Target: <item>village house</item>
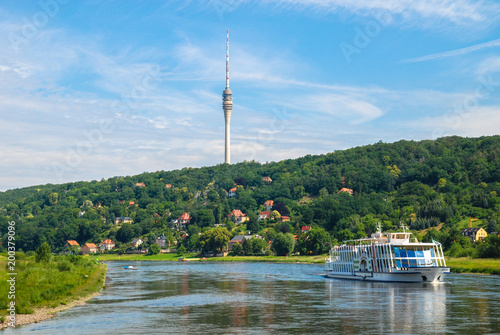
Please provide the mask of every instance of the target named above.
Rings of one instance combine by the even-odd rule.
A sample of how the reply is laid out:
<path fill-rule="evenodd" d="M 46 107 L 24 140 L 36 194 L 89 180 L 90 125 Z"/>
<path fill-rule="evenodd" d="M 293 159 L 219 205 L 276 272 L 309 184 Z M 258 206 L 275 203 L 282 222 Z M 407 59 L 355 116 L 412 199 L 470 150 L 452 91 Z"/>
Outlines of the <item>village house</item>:
<path fill-rule="evenodd" d="M 228 197 L 233 198 L 231 197 L 236 197 L 236 195 L 237 187 L 233 187 L 235 188 L 230 189 L 228 193 Z"/>
<path fill-rule="evenodd" d="M 105 239 L 99 246 L 99 248 L 101 252 L 108 251 L 114 248 L 115 247 L 115 243 L 110 239 Z"/>
<path fill-rule="evenodd" d="M 136 238 L 132 240 L 131 245 L 131 246 L 136 248 L 143 244 L 143 242 L 140 238 Z"/>
<path fill-rule="evenodd" d="M 353 195 L 353 190 L 348 188 L 341 188 L 340 191 L 337 192 L 337 194 L 343 193 L 343 192 L 347 193 L 351 195 Z"/>
<path fill-rule="evenodd" d="M 169 243 L 167 239 L 163 233 L 162 236 L 156 238 L 156 244 L 161 248 L 165 248 L 169 246 Z"/>
<path fill-rule="evenodd" d="M 172 184 L 166 184 L 166 186 L 165 187 L 169 189 L 173 188 L 172 187 Z"/>
<path fill-rule="evenodd" d="M 487 233 L 483 228 L 466 228 L 461 231 L 463 236 L 468 237 L 472 243 L 479 241 L 481 241 L 485 238 L 486 238 L 488 234 Z"/>
<path fill-rule="evenodd" d="M 280 220 L 281 222 L 285 222 L 290 221 L 290 217 L 288 216 L 281 216 Z"/>
<path fill-rule="evenodd" d="M 304 233 L 309 232 L 307 231 L 311 230 L 311 226 L 302 226 L 301 228 L 301 232 Z"/>
<path fill-rule="evenodd" d="M 69 248 L 74 247 L 80 248 L 80 247 L 79 243 L 74 240 L 67 240 L 66 245 L 65 243 L 65 248 Z"/>
<path fill-rule="evenodd" d="M 129 217 L 119 217 L 115 218 L 115 224 L 132 223 L 133 221 L 134 220 Z"/>
<path fill-rule="evenodd" d="M 143 183 L 136 183 L 136 185 L 135 183 L 136 187 L 143 187 L 147 186 Z"/>
<path fill-rule="evenodd" d="M 264 210 L 267 211 L 271 211 L 272 208 L 274 204 L 274 201 L 272 200 L 268 200 L 264 203 L 263 207 L 264 205 Z"/>
<path fill-rule="evenodd" d="M 96 253 L 98 250 L 97 246 L 93 243 L 85 243 L 85 244 L 81 249 L 82 253 L 85 254 Z"/>
<path fill-rule="evenodd" d="M 178 219 L 174 220 L 174 224 L 178 230 L 185 230 L 190 223 L 190 222 L 192 218 L 189 213 L 186 212 L 182 214 Z"/>
<path fill-rule="evenodd" d="M 261 211 L 259 214 L 258 219 L 259 221 L 264 220 L 269 218 L 271 212 L 269 211 Z"/>
<path fill-rule="evenodd" d="M 262 177 L 262 181 L 267 184 L 271 184 L 272 183 L 272 179 L 268 176 L 264 177 Z"/>
<path fill-rule="evenodd" d="M 246 214 L 242 213 L 241 210 L 235 209 L 228 215 L 228 218 L 232 219 L 235 223 L 239 224 L 243 223 L 248 220 L 248 216 L 247 218 Z"/>

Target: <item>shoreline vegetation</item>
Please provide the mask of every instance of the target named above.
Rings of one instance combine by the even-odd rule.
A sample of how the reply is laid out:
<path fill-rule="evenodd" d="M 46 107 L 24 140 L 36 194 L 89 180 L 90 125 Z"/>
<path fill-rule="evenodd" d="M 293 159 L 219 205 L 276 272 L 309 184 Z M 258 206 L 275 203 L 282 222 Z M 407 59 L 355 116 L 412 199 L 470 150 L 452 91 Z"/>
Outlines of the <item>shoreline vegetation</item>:
<path fill-rule="evenodd" d="M 7 271 L 1 271 L 0 276 L 0 329 L 9 328 L 10 317 L 7 308 L 10 301 L 15 301 L 15 326 L 38 322 L 55 317 L 61 311 L 76 306 L 84 305 L 89 300 L 98 295 L 105 286 L 105 281 L 107 270 L 107 264 L 97 264 L 94 259 L 78 256 L 56 256 L 46 262 L 36 262 L 33 256 L 27 257 L 23 254 L 17 253 L 16 258 L 16 271 L 15 300 L 8 300 L 9 290 L 7 279 Z M 0 267 L 6 269 L 7 259 L 0 256 Z"/>
<path fill-rule="evenodd" d="M 114 254 L 99 255 L 99 261 L 178 261 L 178 258 L 185 257 L 187 261 L 206 261 L 229 262 L 266 262 L 297 263 L 323 264 L 327 254 L 312 256 L 238 256 L 215 257 L 203 259 L 195 256 L 197 254 L 187 254 L 183 256 L 175 254 L 159 254 L 155 255 L 127 254 L 120 255 Z M 447 266 L 449 266 L 452 273 L 468 273 L 487 274 L 500 275 L 500 259 L 496 258 L 484 258 L 486 259 L 463 257 L 465 258 L 446 257 Z"/>

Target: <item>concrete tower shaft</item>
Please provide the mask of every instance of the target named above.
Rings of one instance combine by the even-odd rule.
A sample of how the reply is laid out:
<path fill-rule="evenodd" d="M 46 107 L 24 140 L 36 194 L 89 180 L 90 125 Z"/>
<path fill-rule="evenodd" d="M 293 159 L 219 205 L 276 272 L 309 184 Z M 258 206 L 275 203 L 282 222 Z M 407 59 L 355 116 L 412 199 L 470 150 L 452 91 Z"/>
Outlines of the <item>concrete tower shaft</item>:
<path fill-rule="evenodd" d="M 222 105 L 224 113 L 225 123 L 225 163 L 230 164 L 230 122 L 232 109 L 233 105 L 232 98 L 232 91 L 229 87 L 229 45 L 228 30 L 227 33 L 226 56 L 226 86 L 223 92 L 222 98 L 223 100 Z"/>

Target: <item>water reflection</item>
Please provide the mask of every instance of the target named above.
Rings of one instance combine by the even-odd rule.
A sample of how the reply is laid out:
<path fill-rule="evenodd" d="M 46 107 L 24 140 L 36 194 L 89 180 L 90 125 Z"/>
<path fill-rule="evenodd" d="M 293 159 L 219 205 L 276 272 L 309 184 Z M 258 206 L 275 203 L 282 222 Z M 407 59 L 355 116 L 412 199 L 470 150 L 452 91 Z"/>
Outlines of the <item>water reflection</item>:
<path fill-rule="evenodd" d="M 408 284 L 359 282 L 327 279 L 320 275 L 323 266 L 294 264 L 202 263 L 136 263 L 131 265 L 139 267 L 139 271 L 124 271 L 123 266 L 127 264 L 117 262 L 108 264 L 108 286 L 102 295 L 92 300 L 87 305 L 73 308 L 59 314 L 57 318 L 41 323 L 8 331 L 4 334 L 17 334 L 31 332 L 38 334 L 86 334 L 93 333 L 132 334 L 155 333 L 178 334 L 191 334 L 195 333 L 216 334 L 254 333 L 259 334 L 323 334 L 328 333 L 351 334 L 419 334 L 454 333 L 500 333 L 500 286 L 494 277 L 460 275 L 451 276 L 445 284 Z"/>
<path fill-rule="evenodd" d="M 330 304 L 342 311 L 342 323 L 347 325 L 341 330 L 346 333 L 351 333 L 350 329 L 356 324 L 360 327 L 367 326 L 365 331 L 379 333 L 433 333 L 446 328 L 446 311 L 447 305 L 446 300 L 451 288 L 446 283 L 430 284 L 380 283 L 334 280 L 325 282 L 329 295 Z M 431 328 L 427 327 L 432 324 Z"/>

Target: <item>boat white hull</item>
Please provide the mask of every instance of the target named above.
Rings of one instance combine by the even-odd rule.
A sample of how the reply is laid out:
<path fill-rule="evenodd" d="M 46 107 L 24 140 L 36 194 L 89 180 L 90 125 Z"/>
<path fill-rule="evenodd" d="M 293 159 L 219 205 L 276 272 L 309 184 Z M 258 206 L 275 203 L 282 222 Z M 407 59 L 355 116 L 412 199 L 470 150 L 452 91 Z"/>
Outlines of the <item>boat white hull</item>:
<path fill-rule="evenodd" d="M 389 282 L 422 283 L 420 282 L 442 282 L 446 274 L 450 273 L 449 267 L 422 267 L 418 268 L 410 268 L 409 270 L 390 272 L 340 272 L 326 271 L 326 277 L 330 278 L 343 279 L 366 281 Z"/>

